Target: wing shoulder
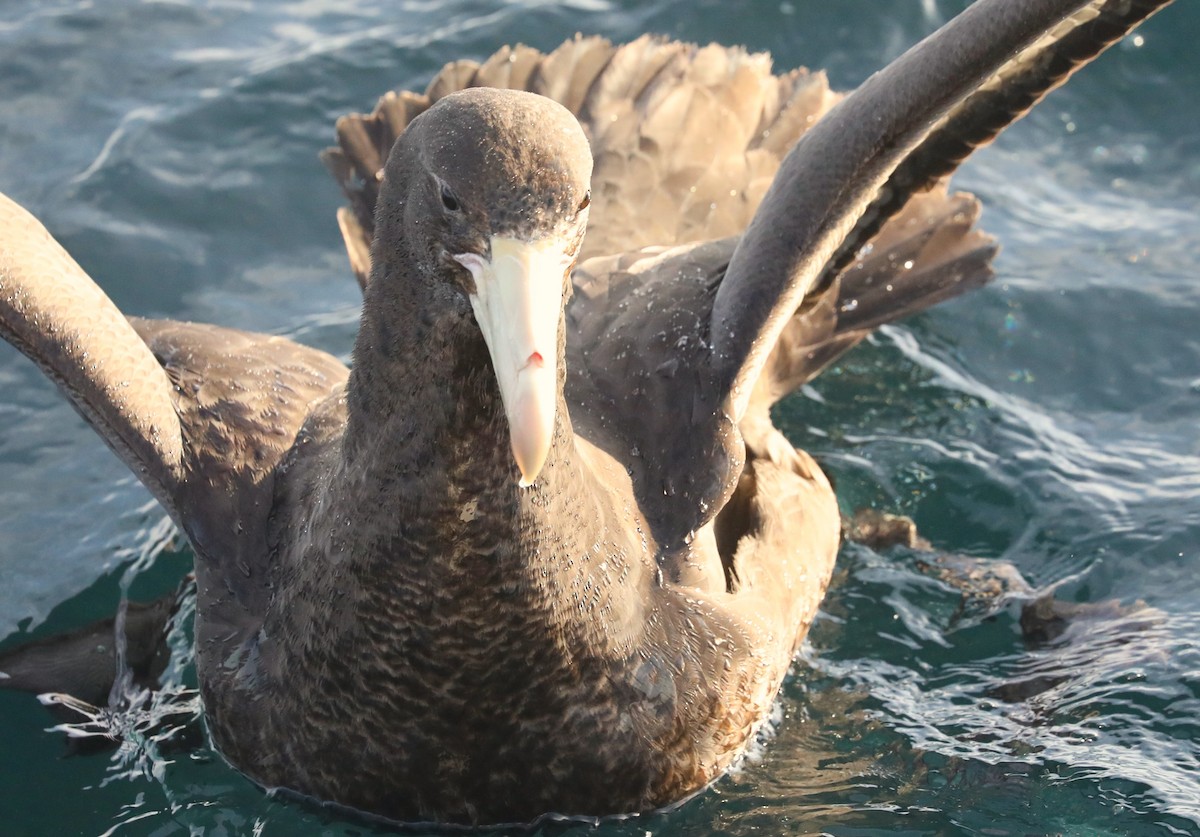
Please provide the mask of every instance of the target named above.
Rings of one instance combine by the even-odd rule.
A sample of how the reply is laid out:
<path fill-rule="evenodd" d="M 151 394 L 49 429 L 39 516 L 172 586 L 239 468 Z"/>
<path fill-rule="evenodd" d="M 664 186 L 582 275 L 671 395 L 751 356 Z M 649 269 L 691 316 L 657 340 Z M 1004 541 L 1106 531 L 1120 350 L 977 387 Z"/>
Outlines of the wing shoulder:
<path fill-rule="evenodd" d="M 129 321 L 168 376 L 186 450 L 185 460 L 189 475 L 251 484 L 263 481 L 292 446 L 299 431 L 316 404 L 343 391 L 349 370 L 333 356 L 283 338 L 203 324 L 134 318 Z"/>

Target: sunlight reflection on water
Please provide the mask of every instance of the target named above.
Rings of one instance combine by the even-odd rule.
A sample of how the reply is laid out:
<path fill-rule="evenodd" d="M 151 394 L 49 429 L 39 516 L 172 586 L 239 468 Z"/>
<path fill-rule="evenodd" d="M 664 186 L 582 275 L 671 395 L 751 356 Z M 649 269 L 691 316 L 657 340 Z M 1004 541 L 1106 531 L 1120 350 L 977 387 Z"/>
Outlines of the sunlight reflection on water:
<path fill-rule="evenodd" d="M 1194 275 L 1200 260 L 1200 138 L 1195 97 L 1200 71 L 1189 33 L 1200 26 L 1199 8 L 1179 3 L 1146 31 L 1142 49 L 1123 48 L 1081 76 L 966 169 L 957 183 L 985 199 L 984 226 L 1005 244 L 993 288 L 879 335 L 779 410 L 778 422 L 834 472 L 845 509 L 868 504 L 912 515 L 937 548 L 1018 569 L 1031 584 L 1082 604 L 1118 599 L 1125 608 L 1095 613 L 1055 641 L 1028 646 L 1019 635 L 1017 604 L 970 603 L 906 552 L 846 547 L 829 598 L 780 704 L 781 722 L 757 759 L 677 811 L 601 826 L 599 834 L 911 833 L 1195 833 L 1200 824 L 1200 619 L 1197 615 L 1200 465 L 1200 297 Z M 31 205 L 126 310 L 289 334 L 346 358 L 359 302 L 332 216 L 340 200 L 316 159 L 340 113 L 368 108 L 388 86 L 421 86 L 445 61 L 520 40 L 547 49 L 579 29 L 625 41 L 646 30 L 773 49 L 780 70 L 801 62 L 828 67 L 837 86 L 856 83 L 958 7 L 944 2 L 758 3 L 610 2 L 206 3 L 17 3 L 0 16 L 0 189 Z M 167 548 L 161 513 L 31 367 L 0 346 L 0 622 L 3 636 L 71 628 L 114 612 L 126 568 L 140 556 L 155 558 L 130 587 L 135 599 L 170 593 L 191 555 Z M 185 594 L 163 691 L 108 721 L 132 730 L 118 753 L 64 759 L 40 706 L 0 693 L 6 733 L 0 802 L 13 833 L 364 833 L 374 829 L 258 791 L 199 740 L 188 624 L 195 599 Z M 60 804 L 29 807 L 51 787 Z"/>

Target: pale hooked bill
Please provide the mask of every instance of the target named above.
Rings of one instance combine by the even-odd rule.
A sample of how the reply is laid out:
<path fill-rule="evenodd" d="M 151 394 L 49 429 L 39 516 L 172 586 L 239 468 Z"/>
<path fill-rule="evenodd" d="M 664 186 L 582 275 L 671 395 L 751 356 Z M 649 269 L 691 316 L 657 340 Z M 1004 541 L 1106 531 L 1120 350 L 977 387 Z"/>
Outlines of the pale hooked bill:
<path fill-rule="evenodd" d="M 453 257 L 472 273 L 476 290 L 469 298 L 492 360 L 510 429 L 513 456 L 521 473 L 520 486 L 532 486 L 546 461 L 552 439 L 556 412 L 558 335 L 566 274 L 573 262 L 564 239 L 553 236 L 530 241 L 495 235 L 490 240 L 491 259 L 474 253 L 458 254 Z"/>

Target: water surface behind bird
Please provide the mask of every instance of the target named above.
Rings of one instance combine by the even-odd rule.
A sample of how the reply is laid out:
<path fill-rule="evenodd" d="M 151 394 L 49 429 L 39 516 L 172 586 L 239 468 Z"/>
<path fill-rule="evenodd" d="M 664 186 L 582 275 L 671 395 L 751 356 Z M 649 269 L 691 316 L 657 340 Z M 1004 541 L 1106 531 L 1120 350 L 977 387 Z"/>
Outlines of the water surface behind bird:
<path fill-rule="evenodd" d="M 1068 602 L 1145 602 L 1146 611 L 1098 611 L 1040 646 L 1022 641 L 1016 608 L 968 600 L 912 551 L 844 547 L 832 590 L 781 701 L 776 731 L 739 771 L 676 811 L 600 827 L 604 835 L 964 833 L 1180 834 L 1200 832 L 1200 346 L 1200 106 L 1200 63 L 1188 34 L 1200 30 L 1200 6 L 1178 3 L 1076 78 L 965 167 L 955 183 L 984 199 L 983 226 L 1004 244 L 993 286 L 879 334 L 778 409 L 777 422 L 834 473 L 845 509 L 868 505 L 911 515 L 940 550 L 1009 566 Z M 0 187 L 40 217 L 124 311 L 280 333 L 347 357 L 360 305 L 333 216 L 341 196 L 316 159 L 340 113 L 368 109 L 387 87 L 421 88 L 445 60 L 484 57 L 506 42 L 550 49 L 579 30 L 625 41 L 647 31 L 772 51 L 777 68 L 826 67 L 836 88 L 852 87 L 961 8 L 961 3 L 854 0 L 840 3 L 530 2 L 195 4 L 7 1 L 0 22 Z M 163 514 L 30 363 L 0 344 L 0 634 L 4 647 L 113 614 L 122 591 L 145 600 L 176 588 L 192 557 L 172 544 Z M 363 825 L 264 795 L 207 748 L 186 687 L 193 685 L 185 617 L 165 677 L 174 688 L 125 713 L 129 734 L 122 749 L 63 758 L 63 737 L 29 696 L 0 692 L 0 808 L 8 834 L 362 834 Z"/>

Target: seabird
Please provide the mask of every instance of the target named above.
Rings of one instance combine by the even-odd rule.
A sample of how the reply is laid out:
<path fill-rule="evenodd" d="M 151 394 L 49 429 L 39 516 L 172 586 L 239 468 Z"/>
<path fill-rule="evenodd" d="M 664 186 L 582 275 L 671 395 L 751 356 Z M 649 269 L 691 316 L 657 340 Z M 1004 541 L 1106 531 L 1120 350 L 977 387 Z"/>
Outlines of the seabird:
<path fill-rule="evenodd" d="M 475 824 L 529 821 L 546 812 L 592 816 L 652 810 L 696 794 L 731 765 L 762 723 L 825 591 L 840 540 L 837 499 L 821 468 L 771 426 L 768 408 L 878 326 L 986 282 L 994 243 L 972 227 L 977 208 L 970 196 L 945 194 L 943 180 L 968 154 L 1164 3 L 1114 0 L 981 0 L 834 106 L 823 82 L 799 72 L 772 78 L 763 58 L 644 39 L 624 48 L 580 38 L 547 55 L 518 47 L 482 65 L 450 64 L 426 94 L 387 97 L 375 115 L 342 123 L 343 148 L 327 157 L 353 200 L 340 219 L 365 296 L 352 367 L 286 339 L 188 323 L 126 318 L 26 210 L 0 197 L 0 332 L 42 368 L 159 500 L 194 547 L 197 585 L 196 656 L 204 708 L 215 747 L 254 781 L 395 820 Z"/>

